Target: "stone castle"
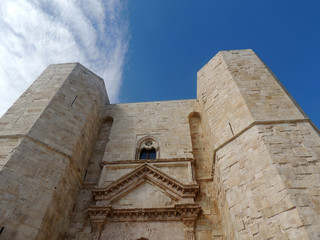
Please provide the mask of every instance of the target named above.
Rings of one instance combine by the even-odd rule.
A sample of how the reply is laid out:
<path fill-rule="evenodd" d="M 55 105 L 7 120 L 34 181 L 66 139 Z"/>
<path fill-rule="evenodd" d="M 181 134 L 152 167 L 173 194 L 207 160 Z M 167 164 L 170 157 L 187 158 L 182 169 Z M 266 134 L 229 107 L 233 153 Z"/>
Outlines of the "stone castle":
<path fill-rule="evenodd" d="M 221 51 L 198 72 L 197 99 L 170 101 L 121 104 L 109 104 L 103 80 L 78 63 L 50 65 L 5 114 L 0 121 L 0 239 L 43 239 L 158 240 L 214 240 L 267 239 L 271 240 L 288 239 L 320 239 L 320 133 L 268 68 L 251 50 Z"/>

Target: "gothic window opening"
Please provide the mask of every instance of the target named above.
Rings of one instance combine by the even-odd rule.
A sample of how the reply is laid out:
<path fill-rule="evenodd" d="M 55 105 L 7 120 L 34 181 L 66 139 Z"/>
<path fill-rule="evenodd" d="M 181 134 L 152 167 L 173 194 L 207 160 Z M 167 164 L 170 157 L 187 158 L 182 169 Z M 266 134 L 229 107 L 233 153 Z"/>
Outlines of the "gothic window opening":
<path fill-rule="evenodd" d="M 149 150 L 143 149 L 140 154 L 140 159 L 156 159 L 156 150 L 154 149 Z"/>
<path fill-rule="evenodd" d="M 136 159 L 145 159 L 143 160 L 151 159 L 155 159 L 159 158 L 159 149 L 158 144 L 155 138 L 147 136 L 141 139 L 140 140 L 137 144 L 136 155 Z"/>

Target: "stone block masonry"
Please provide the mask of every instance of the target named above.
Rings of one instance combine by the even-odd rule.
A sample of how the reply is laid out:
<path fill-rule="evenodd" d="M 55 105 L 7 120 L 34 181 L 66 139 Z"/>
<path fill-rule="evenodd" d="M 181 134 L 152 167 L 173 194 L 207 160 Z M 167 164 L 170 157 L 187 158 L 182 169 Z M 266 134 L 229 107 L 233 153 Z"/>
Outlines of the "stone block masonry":
<path fill-rule="evenodd" d="M 220 52 L 205 66 L 198 73 L 198 96 L 203 112 L 203 116 L 206 127 L 210 132 L 209 146 L 213 147 L 214 175 L 214 187 L 218 189 L 216 197 L 221 214 L 224 234 L 227 239 L 320 239 L 320 231 L 319 193 L 320 187 L 320 143 L 319 132 L 305 115 L 270 71 L 252 50 Z"/>
<path fill-rule="evenodd" d="M 268 68 L 252 50 L 221 51 L 198 72 L 197 99 L 137 103 L 109 104 L 103 80 L 78 63 L 50 65 L 0 120 L 0 239 L 29 239 L 88 240 L 156 239 L 163 240 L 181 239 L 188 240 L 220 240 L 265 239 L 320 240 L 320 136 L 319 132 Z"/>
<path fill-rule="evenodd" d="M 30 87 L 4 115 L 0 121 L 0 134 L 1 148 L 0 161 L 1 165 L 0 180 L 1 184 L 0 195 L 0 225 L 3 229 L 0 238 L 5 239 L 63 239 L 75 199 L 82 182 L 84 172 L 100 127 L 100 119 L 104 111 L 104 107 L 108 102 L 103 80 L 79 64 L 66 64 L 50 65 Z"/>

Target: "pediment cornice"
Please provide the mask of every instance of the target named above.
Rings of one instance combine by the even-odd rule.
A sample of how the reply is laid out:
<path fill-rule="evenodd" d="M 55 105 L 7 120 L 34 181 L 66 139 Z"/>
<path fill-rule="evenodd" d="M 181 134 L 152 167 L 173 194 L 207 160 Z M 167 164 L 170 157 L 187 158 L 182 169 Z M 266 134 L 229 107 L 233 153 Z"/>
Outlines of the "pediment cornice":
<path fill-rule="evenodd" d="M 169 176 L 157 168 L 145 163 L 124 176 L 120 178 L 107 187 L 103 188 L 96 187 L 92 191 L 95 201 L 111 201 L 117 199 L 141 185 L 144 181 L 149 181 L 168 192 L 170 196 L 174 199 L 181 198 L 194 198 L 199 190 L 199 185 L 195 184 L 185 185 Z"/>

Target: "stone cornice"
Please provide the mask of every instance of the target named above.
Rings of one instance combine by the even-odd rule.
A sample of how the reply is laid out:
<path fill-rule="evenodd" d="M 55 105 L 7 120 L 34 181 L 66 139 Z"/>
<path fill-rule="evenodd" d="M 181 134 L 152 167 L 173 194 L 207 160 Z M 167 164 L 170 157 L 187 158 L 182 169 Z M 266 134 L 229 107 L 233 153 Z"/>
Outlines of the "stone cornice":
<path fill-rule="evenodd" d="M 214 173 L 214 168 L 216 159 L 216 155 L 217 151 L 218 151 L 231 142 L 236 139 L 243 134 L 253 127 L 258 125 L 262 125 L 281 124 L 300 123 L 306 122 L 310 123 L 313 128 L 320 134 L 319 130 L 317 128 L 312 122 L 309 118 L 303 118 L 299 119 L 295 119 L 279 120 L 259 121 L 254 121 L 252 122 L 240 131 L 232 136 L 232 137 L 228 139 L 222 143 L 217 147 L 214 148 L 213 153 L 213 158 L 214 160 L 212 168 L 212 177 Z"/>
<path fill-rule="evenodd" d="M 93 206 L 89 207 L 87 211 L 93 224 L 99 220 L 106 221 L 122 222 L 147 221 L 195 221 L 201 211 L 200 205 L 194 204 L 177 204 L 173 207 L 169 208 L 146 208 L 124 209 L 113 209 L 112 207 L 98 206 Z"/>
<path fill-rule="evenodd" d="M 101 162 L 101 166 L 106 165 L 126 164 L 135 164 L 152 163 L 162 163 L 173 162 L 171 163 L 178 162 L 190 162 L 194 163 L 196 159 L 192 158 L 173 158 L 171 159 L 146 159 L 126 160 L 109 161 L 105 161 Z"/>
<path fill-rule="evenodd" d="M 146 163 L 140 166 L 131 172 L 120 178 L 106 188 L 93 188 L 92 192 L 95 201 L 111 201 L 120 197 L 127 192 L 129 192 L 137 187 L 146 181 L 149 181 L 163 189 L 164 189 L 171 193 L 171 196 L 176 196 L 182 198 L 194 198 L 199 190 L 199 185 L 195 184 L 185 185 L 167 175 L 160 170 Z"/>

